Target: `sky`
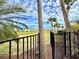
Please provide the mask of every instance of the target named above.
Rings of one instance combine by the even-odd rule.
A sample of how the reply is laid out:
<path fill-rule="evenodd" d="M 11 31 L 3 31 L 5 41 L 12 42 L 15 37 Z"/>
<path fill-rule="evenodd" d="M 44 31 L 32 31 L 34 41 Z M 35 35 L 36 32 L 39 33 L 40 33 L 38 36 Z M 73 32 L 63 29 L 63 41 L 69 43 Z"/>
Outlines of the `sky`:
<path fill-rule="evenodd" d="M 19 20 L 19 22 L 23 22 L 24 23 L 31 28 L 38 28 L 38 16 L 37 9 L 38 11 L 37 4 L 37 0 L 7 0 L 9 4 L 17 4 L 23 7 L 26 11 L 25 13 L 19 13 L 11 14 L 11 16 L 21 17 L 28 18 L 24 20 Z M 50 29 L 51 25 L 49 24 L 47 24 L 48 19 L 47 21 L 47 19 L 51 17 L 56 17 L 58 21 L 58 23 L 63 24 L 64 24 L 63 18 L 60 5 L 59 0 L 53 1 L 55 0 L 42 0 L 42 11 L 43 15 L 42 13 L 43 19 L 43 24 L 45 29 Z M 71 8 L 69 15 L 70 22 L 71 21 L 78 20 L 79 18 L 79 1 L 78 1 L 76 2 L 75 2 Z M 17 21 L 17 20 L 16 19 L 16 21 Z"/>

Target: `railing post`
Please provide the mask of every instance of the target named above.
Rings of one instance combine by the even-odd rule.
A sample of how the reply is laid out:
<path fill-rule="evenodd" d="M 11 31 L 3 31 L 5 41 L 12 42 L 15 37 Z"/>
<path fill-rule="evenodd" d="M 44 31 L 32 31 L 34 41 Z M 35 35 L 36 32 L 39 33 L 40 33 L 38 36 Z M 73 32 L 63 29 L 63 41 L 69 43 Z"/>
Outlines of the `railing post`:
<path fill-rule="evenodd" d="M 66 57 L 66 32 L 64 32 L 64 54 Z"/>
<path fill-rule="evenodd" d="M 55 42 L 54 33 L 52 32 L 50 32 L 50 42 L 52 50 L 52 59 L 55 59 Z"/>

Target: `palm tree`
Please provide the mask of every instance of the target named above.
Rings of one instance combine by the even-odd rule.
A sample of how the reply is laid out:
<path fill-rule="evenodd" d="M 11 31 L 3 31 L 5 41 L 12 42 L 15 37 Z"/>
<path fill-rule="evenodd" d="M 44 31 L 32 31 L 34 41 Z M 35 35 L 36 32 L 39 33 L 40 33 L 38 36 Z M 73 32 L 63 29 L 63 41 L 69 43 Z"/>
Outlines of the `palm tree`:
<path fill-rule="evenodd" d="M 45 41 L 44 36 L 43 27 L 42 14 L 42 0 L 37 0 L 38 8 L 38 21 L 39 27 L 39 31 L 40 37 L 39 35 L 40 41 L 39 39 L 40 49 L 40 59 L 45 59 L 45 43 L 44 39 Z"/>
<path fill-rule="evenodd" d="M 67 29 L 67 31 L 71 31 L 71 26 L 69 22 L 68 16 L 70 8 L 76 0 L 60 0 L 60 3 L 63 15 L 65 24 Z M 65 3 L 67 7 L 65 9 Z"/>
<path fill-rule="evenodd" d="M 53 26 L 54 26 L 53 22 L 56 22 L 56 18 L 50 18 L 47 20 L 51 23 L 51 27 L 53 31 Z"/>
<path fill-rule="evenodd" d="M 24 29 L 19 26 L 20 24 L 21 25 L 25 27 L 26 28 L 28 28 L 27 25 L 24 24 L 20 22 L 15 21 L 8 19 L 2 19 L 2 21 L 0 23 L 0 41 L 3 40 L 14 38 L 18 37 L 18 36 L 15 29 L 19 29 L 23 30 Z M 14 24 L 12 24 L 13 21 Z M 17 25 L 18 23 L 19 25 Z"/>
<path fill-rule="evenodd" d="M 10 26 L 8 26 L 5 24 L 1 22 L 0 23 L 0 28 L 1 26 L 0 31 L 0 41 L 9 39 L 16 38 L 18 37 L 16 31 L 14 31 L 14 28 Z"/>
<path fill-rule="evenodd" d="M 15 28 L 22 29 L 20 26 L 12 24 L 12 25 L 8 22 L 4 22 L 3 20 L 5 19 L 3 18 L 4 19 L 0 19 L 0 40 L 11 39 L 12 38 L 16 38 L 17 36 L 17 34 L 15 30 L 13 29 Z M 17 12 L 25 12 L 25 11 L 21 6 L 17 5 L 9 5 L 4 1 L 6 0 L 0 0 L 0 16 L 6 14 L 6 15 L 9 14 Z M 5 20 L 6 21 L 10 21 L 11 23 L 11 21 L 15 23 L 20 24 L 27 28 L 27 26 L 25 24 L 13 21 L 9 19 L 7 19 L 7 16 Z"/>
<path fill-rule="evenodd" d="M 2 22 L 4 21 L 0 22 L 0 41 L 10 39 L 15 38 L 19 37 L 18 36 L 15 29 L 19 29 L 23 30 L 24 29 L 19 26 L 21 24 L 22 25 L 26 28 L 27 26 L 26 25 L 19 22 L 16 22 L 8 19 L 6 20 L 5 18 L 5 21 L 9 21 L 8 22 Z M 9 22 L 10 21 L 11 22 L 17 23 L 12 25 L 9 23 Z M 19 25 L 15 25 L 18 24 L 19 24 Z M 2 20 L 3 20 L 3 19 L 2 18 Z"/>

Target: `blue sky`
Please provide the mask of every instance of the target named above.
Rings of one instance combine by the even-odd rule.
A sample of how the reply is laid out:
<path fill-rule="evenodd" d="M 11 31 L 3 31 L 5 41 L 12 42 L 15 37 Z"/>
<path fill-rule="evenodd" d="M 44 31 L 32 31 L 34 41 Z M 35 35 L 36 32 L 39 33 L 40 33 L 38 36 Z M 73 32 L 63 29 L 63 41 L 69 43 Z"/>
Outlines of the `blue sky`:
<path fill-rule="evenodd" d="M 26 11 L 26 13 L 23 13 L 13 14 L 17 16 L 18 15 L 24 17 L 25 17 L 29 20 L 20 20 L 20 22 L 22 22 L 26 24 L 32 28 L 33 27 L 38 27 L 38 16 L 37 9 L 38 11 L 37 6 L 37 0 L 7 0 L 9 4 L 18 4 L 22 6 Z M 58 22 L 62 24 L 64 24 L 64 21 L 61 19 L 63 19 L 60 6 L 59 1 L 60 0 L 56 0 L 56 2 L 53 2 L 53 0 L 43 0 L 42 7 L 43 7 L 42 11 L 43 9 L 42 13 L 43 11 L 43 20 L 44 28 L 50 28 L 51 27 L 50 24 L 47 24 L 47 19 L 50 17 L 57 17 Z M 69 14 L 69 18 L 71 21 L 74 20 L 78 20 L 79 18 L 79 1 L 78 1 L 76 2 L 75 2 L 73 6 L 72 6 Z"/>

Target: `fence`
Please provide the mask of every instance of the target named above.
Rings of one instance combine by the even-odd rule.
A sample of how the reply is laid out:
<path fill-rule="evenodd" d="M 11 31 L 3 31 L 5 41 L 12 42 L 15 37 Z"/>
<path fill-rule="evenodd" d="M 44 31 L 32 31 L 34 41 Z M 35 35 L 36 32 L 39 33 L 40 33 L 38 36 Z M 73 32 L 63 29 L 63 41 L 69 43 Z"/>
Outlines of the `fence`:
<path fill-rule="evenodd" d="M 62 32 L 58 34 L 53 34 L 55 33 L 50 32 L 51 43 L 52 47 L 52 59 L 64 59 L 65 55 L 66 57 L 66 59 L 78 59 L 79 57 L 79 33 L 77 32 Z M 61 35 L 62 38 L 60 38 Z M 57 37 L 59 38 L 56 38 Z"/>
<path fill-rule="evenodd" d="M 8 54 L 9 55 L 7 59 L 12 59 L 12 47 L 13 45 L 12 44 L 13 41 L 15 41 L 16 42 L 16 45 L 17 47 L 16 48 L 17 51 L 16 51 L 16 58 L 15 59 L 37 59 L 37 58 L 40 59 L 39 55 L 41 54 L 39 53 L 40 51 L 39 51 L 39 44 L 38 44 L 38 41 L 39 41 L 39 34 L 31 35 L 31 36 L 21 37 L 21 38 L 11 39 L 11 40 L 2 41 L 0 42 L 0 45 L 5 44 L 5 43 L 9 43 L 8 47 L 9 46 L 8 49 L 9 49 L 9 53 Z M 22 58 L 20 58 L 20 53 L 19 52 L 20 52 L 20 48 L 22 48 Z M 22 43 L 22 46 L 21 47 L 19 46 L 20 45 L 20 39 Z M 25 52 L 26 52 L 26 57 L 25 57 Z M 38 53 L 37 53 L 37 50 L 38 50 Z M 25 47 L 26 46 L 26 48 Z M 37 54 L 36 53 L 37 53 Z M 38 54 L 38 55 L 37 55 Z M 1 59 L 1 58 L 0 58 Z"/>
<path fill-rule="evenodd" d="M 64 35 L 64 55 L 70 56 L 70 59 L 74 58 L 75 59 L 79 58 L 79 33 L 77 32 L 65 32 Z"/>

